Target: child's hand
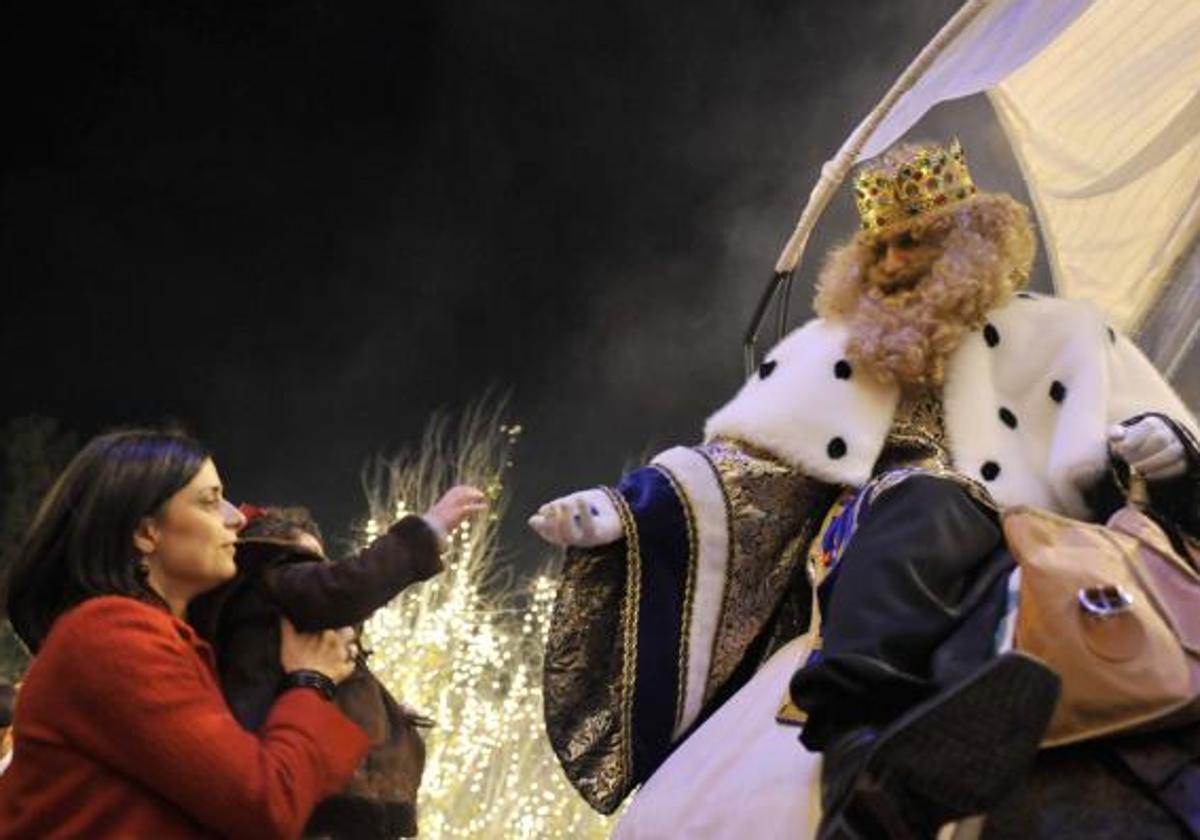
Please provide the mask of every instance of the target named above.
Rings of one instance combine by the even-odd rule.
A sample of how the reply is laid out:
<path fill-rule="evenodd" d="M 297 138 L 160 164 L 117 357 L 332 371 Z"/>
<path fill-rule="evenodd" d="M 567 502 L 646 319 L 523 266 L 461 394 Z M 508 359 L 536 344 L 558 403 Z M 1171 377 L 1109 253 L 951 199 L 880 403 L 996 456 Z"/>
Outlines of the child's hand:
<path fill-rule="evenodd" d="M 473 514 L 485 510 L 487 506 L 486 494 L 474 487 L 466 485 L 456 485 L 449 490 L 425 513 L 425 518 L 443 540 L 468 517 Z"/>

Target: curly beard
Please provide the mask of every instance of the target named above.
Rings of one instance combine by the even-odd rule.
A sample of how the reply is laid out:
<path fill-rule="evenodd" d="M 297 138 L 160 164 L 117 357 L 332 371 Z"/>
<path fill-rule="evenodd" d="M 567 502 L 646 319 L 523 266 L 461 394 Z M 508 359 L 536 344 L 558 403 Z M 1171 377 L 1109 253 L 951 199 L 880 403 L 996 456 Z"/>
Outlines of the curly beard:
<path fill-rule="evenodd" d="M 943 243 L 943 252 L 924 277 L 908 288 L 889 293 L 867 282 L 867 268 L 874 260 L 875 235 L 862 232 L 831 253 L 819 277 L 815 309 L 819 316 L 847 324 L 850 335 L 846 350 L 849 361 L 879 381 L 907 386 L 941 385 L 944 380 L 946 360 L 968 332 L 982 328 L 988 312 L 1007 303 L 1013 292 L 1026 282 L 1036 246 L 1027 208 L 1005 195 L 981 195 L 936 215 L 950 215 L 954 223 Z M 928 224 L 928 216 L 912 224 Z"/>

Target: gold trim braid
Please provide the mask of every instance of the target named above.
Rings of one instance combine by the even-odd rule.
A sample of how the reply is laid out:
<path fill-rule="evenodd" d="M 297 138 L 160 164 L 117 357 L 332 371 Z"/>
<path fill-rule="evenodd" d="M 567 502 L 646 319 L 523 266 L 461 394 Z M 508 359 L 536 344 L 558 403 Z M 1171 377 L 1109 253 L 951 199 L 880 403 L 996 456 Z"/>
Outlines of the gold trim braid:
<path fill-rule="evenodd" d="M 618 513 L 626 539 L 626 596 L 622 599 L 621 612 L 621 626 L 623 638 L 623 652 L 619 690 L 621 707 L 622 735 L 619 742 L 621 762 L 625 776 L 631 786 L 633 777 L 632 727 L 633 695 L 636 678 L 638 619 L 641 591 L 641 551 L 634 518 L 623 496 L 611 488 L 603 487 L 604 491 L 613 503 Z"/>
<path fill-rule="evenodd" d="M 678 675 L 676 689 L 674 727 L 678 729 L 683 716 L 686 694 L 689 660 L 689 641 L 694 605 L 695 582 L 699 551 L 697 527 L 691 499 L 673 474 L 669 470 L 653 463 L 651 466 L 663 475 L 670 483 L 673 491 L 681 504 L 687 532 L 687 569 L 680 621 L 680 639 L 677 670 Z"/>

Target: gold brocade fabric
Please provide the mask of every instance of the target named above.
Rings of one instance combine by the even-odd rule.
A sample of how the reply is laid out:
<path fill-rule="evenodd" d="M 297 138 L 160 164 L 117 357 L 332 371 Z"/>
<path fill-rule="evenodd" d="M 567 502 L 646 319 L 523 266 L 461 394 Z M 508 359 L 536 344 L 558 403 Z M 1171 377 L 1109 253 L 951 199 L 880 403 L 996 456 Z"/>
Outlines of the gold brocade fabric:
<path fill-rule="evenodd" d="M 590 806 L 605 815 L 614 812 L 633 786 L 631 727 L 633 671 L 636 661 L 636 629 L 640 574 L 640 555 L 636 533 L 627 505 L 618 493 L 609 493 L 620 512 L 628 539 L 595 548 L 568 548 L 544 655 L 543 682 L 545 724 L 548 737 L 567 776 Z"/>
<path fill-rule="evenodd" d="M 882 451 L 873 470 L 874 475 L 901 467 L 918 467 L 947 470 L 953 469 L 948 447 L 940 388 L 907 388 L 902 394 L 894 416 L 893 422 Z"/>
<path fill-rule="evenodd" d="M 807 476 L 767 452 L 728 438 L 716 438 L 697 448 L 714 466 L 727 501 L 729 529 L 729 554 L 726 581 L 705 694 L 706 702 L 721 689 L 742 661 L 751 643 L 763 632 L 785 595 L 798 582 L 805 590 L 803 564 L 806 550 L 837 491 L 837 487 Z"/>
<path fill-rule="evenodd" d="M 638 652 L 637 622 L 642 559 L 637 527 L 622 496 L 610 491 L 622 517 L 626 539 L 592 549 L 569 549 L 561 579 L 545 653 L 543 684 L 546 727 L 549 739 L 569 780 L 592 807 L 603 813 L 613 813 L 638 780 L 633 777 L 631 712 Z M 730 440 L 714 440 L 696 449 L 711 462 L 725 497 L 729 527 L 728 570 L 705 695 L 706 699 L 726 684 L 754 640 L 770 629 L 781 644 L 805 629 L 810 595 L 802 568 L 803 553 L 838 488 L 806 477 L 769 454 Z M 679 619 L 685 646 L 693 599 L 690 571 L 684 607 Z M 688 534 L 692 565 L 697 561 L 693 534 Z"/>
<path fill-rule="evenodd" d="M 945 428 L 944 411 L 940 389 L 930 388 L 913 388 L 903 392 L 882 451 L 875 465 L 872 478 L 866 487 L 871 500 L 905 479 L 917 474 L 930 475 L 956 482 L 978 501 L 991 508 L 997 507 L 989 492 L 982 484 L 954 469 Z"/>

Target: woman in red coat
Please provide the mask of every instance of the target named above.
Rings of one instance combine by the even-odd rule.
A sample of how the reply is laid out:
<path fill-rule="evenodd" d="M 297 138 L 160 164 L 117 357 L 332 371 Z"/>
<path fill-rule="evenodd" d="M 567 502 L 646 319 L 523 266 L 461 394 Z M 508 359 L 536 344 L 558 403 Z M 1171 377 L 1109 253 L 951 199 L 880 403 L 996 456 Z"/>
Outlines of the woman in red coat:
<path fill-rule="evenodd" d="M 255 735 L 242 730 L 226 705 L 215 674 L 211 650 L 182 619 L 189 600 L 234 575 L 234 543 L 245 518 L 226 501 L 214 463 L 196 442 L 177 434 L 135 431 L 100 435 L 75 458 L 44 500 L 9 577 L 8 611 L 15 629 L 36 657 L 23 682 L 14 717 L 15 749 L 11 766 L 0 779 L 0 838 L 109 837 L 297 837 L 317 801 L 343 788 L 367 750 L 367 737 L 330 702 L 336 683 L 351 673 L 352 661 L 338 633 L 301 634 L 285 623 L 280 653 L 285 677 L 265 725 Z"/>

